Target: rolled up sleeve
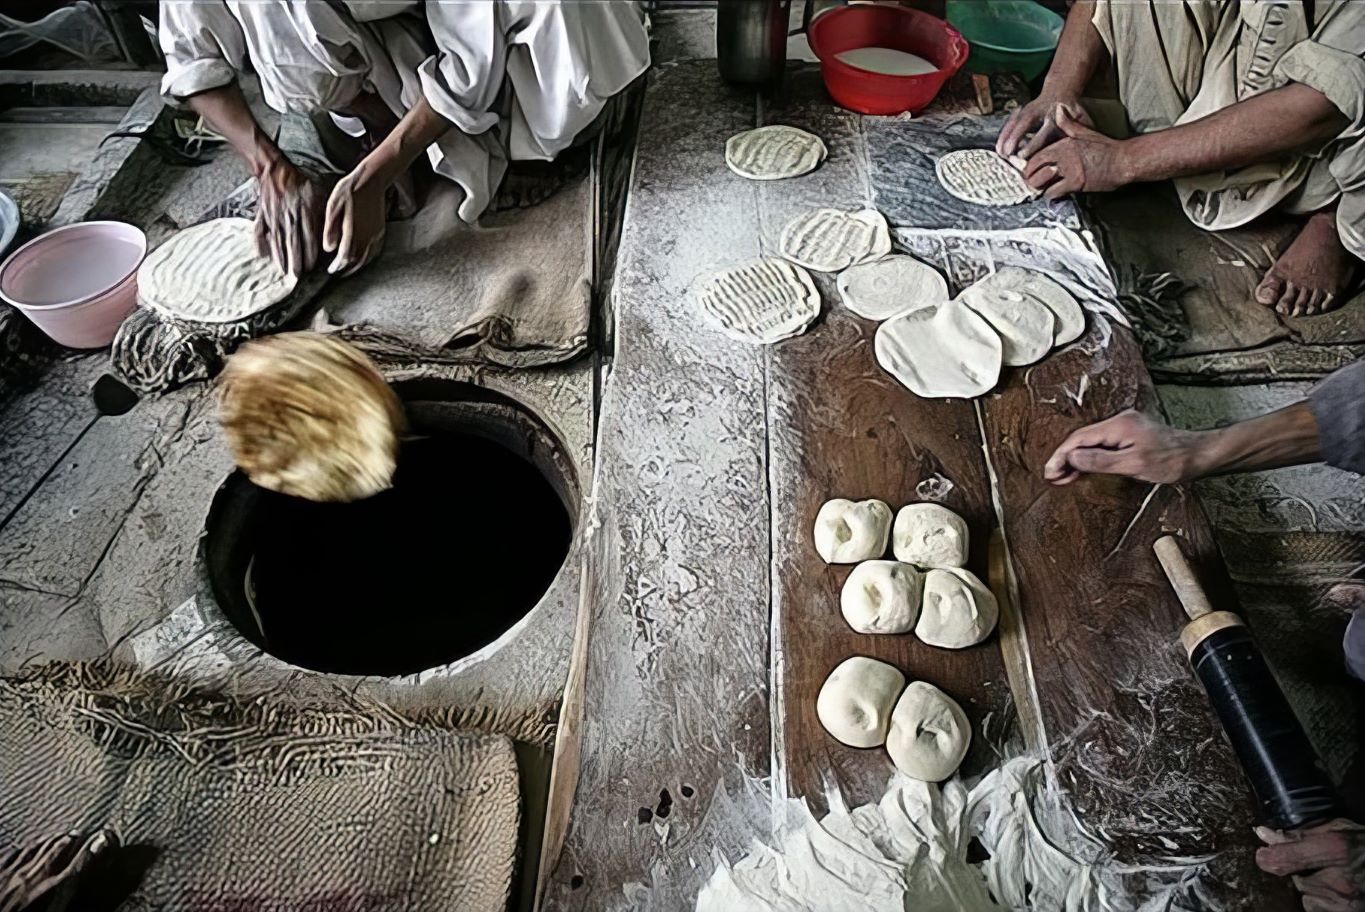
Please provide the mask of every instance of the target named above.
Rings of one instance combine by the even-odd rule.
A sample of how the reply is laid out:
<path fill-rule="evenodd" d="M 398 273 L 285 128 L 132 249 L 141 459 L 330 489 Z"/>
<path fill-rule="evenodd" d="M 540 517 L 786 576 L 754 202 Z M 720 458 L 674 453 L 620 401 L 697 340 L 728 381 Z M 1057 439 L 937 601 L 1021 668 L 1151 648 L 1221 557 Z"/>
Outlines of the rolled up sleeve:
<path fill-rule="evenodd" d="M 170 102 L 177 103 L 194 94 L 231 84 L 244 65 L 247 50 L 241 27 L 222 0 L 170 0 L 160 3 L 159 42 L 166 60 L 167 71 L 161 83 L 162 94 Z"/>
<path fill-rule="evenodd" d="M 1361 361 L 1332 373 L 1309 393 L 1309 403 L 1319 429 L 1320 451 L 1325 462 L 1334 467 L 1365 474 L 1365 361 Z"/>
<path fill-rule="evenodd" d="M 1275 68 L 1277 77 L 1311 87 L 1322 94 L 1350 120 L 1349 125 L 1338 138 L 1355 138 L 1365 133 L 1365 60 L 1360 55 L 1365 52 L 1365 47 L 1352 50 L 1335 47 L 1320 40 L 1307 40 L 1298 43 L 1283 55 Z"/>
<path fill-rule="evenodd" d="M 438 53 L 423 62 L 417 69 L 423 95 L 431 107 L 466 134 L 479 135 L 498 125 L 500 115 L 492 109 L 504 82 L 507 47 L 499 20 L 499 4 L 488 2 L 473 3 L 429 3 L 425 6 L 427 19 Z"/>

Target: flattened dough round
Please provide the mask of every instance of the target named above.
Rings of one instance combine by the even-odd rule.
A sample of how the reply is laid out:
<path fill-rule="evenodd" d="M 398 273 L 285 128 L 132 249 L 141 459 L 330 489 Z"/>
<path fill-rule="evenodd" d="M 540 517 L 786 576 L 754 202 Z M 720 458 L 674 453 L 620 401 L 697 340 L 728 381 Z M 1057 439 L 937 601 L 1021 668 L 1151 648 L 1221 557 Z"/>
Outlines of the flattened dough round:
<path fill-rule="evenodd" d="M 915 630 L 917 637 L 929 645 L 949 649 L 963 649 L 984 641 L 994 629 L 998 620 L 998 605 L 993 593 L 971 572 L 959 568 L 932 569 L 925 575 L 923 604 Z"/>
<path fill-rule="evenodd" d="M 925 398 L 972 398 L 990 391 L 998 382 L 1003 359 L 1003 345 L 1000 337 L 982 317 L 956 299 L 934 308 L 925 308 L 897 316 L 881 324 L 875 336 L 875 354 L 880 365 L 915 394 Z"/>
<path fill-rule="evenodd" d="M 964 291 L 959 300 L 985 319 L 1000 336 L 1002 343 L 1002 361 L 1005 366 L 1018 367 L 1033 364 L 1045 357 L 1053 347 L 1057 320 L 1052 310 L 1041 301 L 1029 295 L 998 286 L 977 292 L 976 285 Z"/>
<path fill-rule="evenodd" d="M 820 295 L 811 276 L 799 267 L 778 258 L 767 258 L 722 272 L 710 278 L 700 292 L 700 303 L 705 314 L 726 334 L 740 341 L 758 344 L 770 344 L 801 334 L 820 313 Z"/>
<path fill-rule="evenodd" d="M 850 212 L 836 209 L 824 208 L 801 214 L 789 222 L 783 230 L 779 244 L 782 256 L 795 263 L 818 272 L 837 272 L 854 265 L 879 259 L 891 252 L 889 225 L 883 215 L 872 209 Z"/>
<path fill-rule="evenodd" d="M 965 521 L 953 511 L 936 503 L 914 503 L 903 507 L 896 515 L 893 532 L 893 550 L 898 561 L 924 568 L 965 567 L 969 551 L 969 531 Z"/>
<path fill-rule="evenodd" d="M 817 514 L 814 531 L 814 540 L 817 552 L 826 563 L 837 564 L 856 563 L 881 557 L 885 553 L 892 523 L 892 514 L 889 506 L 879 500 L 872 499 L 856 502 L 845 499 L 833 499 L 823 505 Z"/>
<path fill-rule="evenodd" d="M 1009 266 L 1000 269 L 968 290 L 975 296 L 994 295 L 1006 293 L 1018 294 L 1037 301 L 1051 310 L 1055 318 L 1053 346 L 1066 345 L 1080 337 L 1085 329 L 1085 315 L 1082 307 L 1067 289 L 1046 275 L 1016 266 Z"/>
<path fill-rule="evenodd" d="M 959 704 L 936 687 L 924 681 L 915 681 L 908 685 L 893 709 L 885 747 L 899 771 L 914 779 L 930 782 L 940 782 L 951 777 L 961 764 L 971 743 L 971 726 Z"/>
<path fill-rule="evenodd" d="M 837 287 L 844 305 L 855 314 L 868 319 L 881 321 L 905 312 L 946 303 L 950 298 L 946 281 L 935 269 L 913 257 L 902 255 L 891 255 L 875 261 L 850 267 L 838 276 Z"/>
<path fill-rule="evenodd" d="M 219 218 L 178 232 L 149 254 L 139 269 L 137 278 L 139 300 L 150 309 L 172 318 L 207 324 L 218 324 L 240 321 L 283 301 L 296 288 L 297 278 L 280 271 L 270 259 L 257 256 L 251 220 L 240 218 Z"/>
<path fill-rule="evenodd" d="M 978 205 L 998 207 L 1011 206 L 1033 199 L 1036 194 L 1016 168 L 991 149 L 968 149 L 947 153 L 936 162 L 936 173 L 940 183 L 949 194 L 964 201 Z"/>
<path fill-rule="evenodd" d="M 864 634 L 903 634 L 911 631 L 919 614 L 922 596 L 922 576 L 914 567 L 898 561 L 868 560 L 856 566 L 847 579 L 841 591 L 841 612 L 853 631 Z"/>
<path fill-rule="evenodd" d="M 776 180 L 801 176 L 815 170 L 827 157 L 827 149 L 821 138 L 798 128 L 784 125 L 771 125 L 740 133 L 730 138 L 726 145 L 726 163 L 734 173 L 751 180 Z"/>
<path fill-rule="evenodd" d="M 817 698 L 817 715 L 823 727 L 837 740 L 851 747 L 862 748 L 877 747 L 885 742 L 891 712 L 905 683 L 903 674 L 892 665 L 865 656 L 854 656 L 844 661 L 832 671 L 822 686 Z"/>

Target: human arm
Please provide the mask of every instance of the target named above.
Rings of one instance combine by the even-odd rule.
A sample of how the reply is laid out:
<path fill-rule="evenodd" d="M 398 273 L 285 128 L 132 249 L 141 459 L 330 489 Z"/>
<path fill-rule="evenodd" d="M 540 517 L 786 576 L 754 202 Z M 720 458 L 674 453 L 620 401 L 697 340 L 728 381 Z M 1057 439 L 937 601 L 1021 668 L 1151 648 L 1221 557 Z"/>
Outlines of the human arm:
<path fill-rule="evenodd" d="M 1054 58 L 1039 96 L 1015 112 L 1006 122 L 997 140 L 996 151 L 1005 158 L 1017 154 L 1025 158 L 1061 137 L 1054 120 L 1057 106 L 1063 105 L 1082 121 L 1086 118 L 1079 100 L 1086 86 L 1108 54 L 1099 33 L 1092 23 L 1094 12 L 1094 0 L 1078 0 L 1069 11 Z M 1034 134 L 1026 144 L 1029 134 Z"/>
<path fill-rule="evenodd" d="M 347 175 L 335 186 L 327 202 L 323 235 L 323 248 L 336 254 L 327 272 L 334 274 L 349 274 L 359 269 L 377 254 L 382 246 L 387 215 L 385 203 L 387 191 L 428 147 L 454 126 L 422 97 L 403 117 L 392 131 Z"/>
<path fill-rule="evenodd" d="M 1269 874 L 1292 877 L 1294 885 L 1302 895 L 1304 912 L 1362 912 L 1365 908 L 1365 828 L 1348 820 L 1337 820 L 1298 832 L 1281 832 L 1262 827 L 1257 828 L 1257 834 L 1267 845 L 1256 852 L 1256 864 Z"/>

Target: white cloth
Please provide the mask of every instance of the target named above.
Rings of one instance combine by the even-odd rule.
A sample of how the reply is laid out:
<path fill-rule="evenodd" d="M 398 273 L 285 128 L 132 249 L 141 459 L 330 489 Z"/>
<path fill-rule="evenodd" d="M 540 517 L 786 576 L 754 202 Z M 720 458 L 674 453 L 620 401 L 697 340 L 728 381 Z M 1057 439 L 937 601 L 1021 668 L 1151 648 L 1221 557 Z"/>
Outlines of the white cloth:
<path fill-rule="evenodd" d="M 174 101 L 230 83 L 250 65 L 259 76 L 266 103 L 280 112 L 345 114 L 360 92 L 373 92 L 399 118 L 422 97 L 456 126 L 427 150 L 433 169 L 464 188 L 460 216 L 471 223 L 486 209 L 510 159 L 551 159 L 592 122 L 609 100 L 649 66 L 648 37 L 639 5 L 631 0 L 580 3 L 575 0 L 364 0 L 167 0 L 161 3 L 160 42 L 168 64 L 162 92 Z"/>
<path fill-rule="evenodd" d="M 1112 56 L 1118 73 L 1120 95 L 1131 123 L 1138 132 L 1151 132 L 1194 121 L 1239 101 L 1296 81 L 1320 91 L 1351 121 L 1341 134 L 1318 151 L 1238 169 L 1175 181 L 1184 209 L 1193 222 L 1210 231 L 1240 226 L 1274 209 L 1309 214 L 1338 202 L 1337 221 L 1344 245 L 1365 260 L 1365 3 L 1358 0 L 1317 0 L 1312 25 L 1301 0 L 1097 0 L 1093 23 Z"/>

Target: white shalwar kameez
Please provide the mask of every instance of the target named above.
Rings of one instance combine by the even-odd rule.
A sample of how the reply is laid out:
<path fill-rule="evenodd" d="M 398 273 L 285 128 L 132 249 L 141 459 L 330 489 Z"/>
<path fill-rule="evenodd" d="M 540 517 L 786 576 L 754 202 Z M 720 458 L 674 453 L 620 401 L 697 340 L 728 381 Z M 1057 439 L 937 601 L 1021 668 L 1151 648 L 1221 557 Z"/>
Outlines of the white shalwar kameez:
<path fill-rule="evenodd" d="M 232 83 L 249 65 L 259 77 L 266 104 L 283 113 L 344 115 L 361 92 L 372 92 L 399 118 L 423 97 L 455 126 L 427 150 L 434 171 L 464 188 L 460 216 L 471 223 L 487 208 L 510 160 L 551 160 L 597 117 L 609 99 L 629 84 L 649 66 L 648 36 L 639 4 L 630 0 L 359 0 L 167 0 L 161 3 L 160 43 L 168 64 L 162 92 L 173 101 Z"/>

